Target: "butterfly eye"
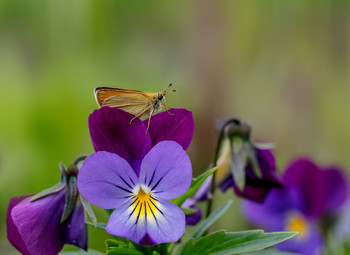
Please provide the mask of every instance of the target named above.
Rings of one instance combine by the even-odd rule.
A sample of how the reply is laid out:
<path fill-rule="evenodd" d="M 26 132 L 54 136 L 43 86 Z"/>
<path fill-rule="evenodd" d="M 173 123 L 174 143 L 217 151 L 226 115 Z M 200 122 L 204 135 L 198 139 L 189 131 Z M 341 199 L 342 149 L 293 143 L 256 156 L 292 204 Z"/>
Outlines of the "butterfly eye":
<path fill-rule="evenodd" d="M 160 94 L 158 96 L 158 100 L 162 100 L 164 95 Z"/>

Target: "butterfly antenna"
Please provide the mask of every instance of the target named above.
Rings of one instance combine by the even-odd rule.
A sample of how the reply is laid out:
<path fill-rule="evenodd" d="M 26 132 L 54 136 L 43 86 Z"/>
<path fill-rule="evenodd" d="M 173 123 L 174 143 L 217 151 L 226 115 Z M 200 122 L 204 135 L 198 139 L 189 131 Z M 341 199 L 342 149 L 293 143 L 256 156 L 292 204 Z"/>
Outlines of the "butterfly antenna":
<path fill-rule="evenodd" d="M 170 94 L 176 92 L 176 90 L 174 90 L 167 92 L 165 90 L 164 94 Z"/>
<path fill-rule="evenodd" d="M 165 93 L 163 92 L 167 93 L 165 92 L 166 90 L 167 89 L 171 86 L 172 86 L 172 83 L 171 83 L 165 87 L 161 92 L 163 94 Z"/>

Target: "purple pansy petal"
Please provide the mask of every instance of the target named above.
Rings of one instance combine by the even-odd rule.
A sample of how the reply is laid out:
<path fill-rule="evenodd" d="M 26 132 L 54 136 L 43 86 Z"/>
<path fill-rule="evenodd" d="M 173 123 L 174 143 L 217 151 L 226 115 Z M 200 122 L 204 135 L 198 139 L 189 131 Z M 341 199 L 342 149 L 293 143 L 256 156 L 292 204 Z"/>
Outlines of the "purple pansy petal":
<path fill-rule="evenodd" d="M 340 169 L 333 167 L 329 168 L 323 172 L 327 181 L 327 199 L 326 209 L 330 212 L 337 212 L 340 208 L 346 201 L 348 197 L 349 189 L 346 178 Z"/>
<path fill-rule="evenodd" d="M 180 206 L 183 208 L 191 208 L 196 210 L 193 214 L 189 215 L 185 215 L 186 219 L 186 225 L 196 225 L 201 219 L 202 215 L 201 211 L 199 207 L 195 205 L 196 201 L 193 199 L 186 199 L 184 203 Z"/>
<path fill-rule="evenodd" d="M 176 142 L 180 144 L 185 151 L 188 147 L 192 139 L 194 128 L 194 122 L 192 112 L 185 109 L 169 109 L 170 114 L 167 112 L 162 112 L 152 116 L 150 125 L 149 129 L 149 133 L 151 137 L 152 142 L 152 146 L 155 146 L 158 142 L 166 140 L 171 140 Z M 149 123 L 147 118 L 144 122 L 145 126 Z"/>
<path fill-rule="evenodd" d="M 80 170 L 78 176 L 78 188 L 82 196 L 89 202 L 100 207 L 107 209 L 116 208 L 125 202 L 132 194 L 133 189 L 139 182 L 136 174 L 126 160 L 113 153 L 102 151 L 93 154 L 87 157 Z"/>
<path fill-rule="evenodd" d="M 285 173 L 284 178 L 286 185 L 289 189 L 293 188 L 300 192 L 299 196 L 301 202 L 299 205 L 299 209 L 307 216 L 316 219 L 322 216 L 325 209 L 326 203 L 327 193 L 326 186 L 327 184 L 323 174 L 321 174 L 321 170 L 311 161 L 307 159 L 298 159 L 290 164 L 287 168 Z"/>
<path fill-rule="evenodd" d="M 21 196 L 12 198 L 10 201 L 7 214 L 7 237 L 10 243 L 15 247 L 23 254 L 25 255 L 30 254 L 26 247 L 26 246 L 15 224 L 11 215 L 11 212 L 14 207 L 25 199 L 32 196 L 33 195 L 27 195 L 25 196 Z"/>
<path fill-rule="evenodd" d="M 255 225 L 263 228 L 269 231 L 279 231 L 283 230 L 284 226 L 283 220 L 284 220 L 286 212 L 294 208 L 294 203 L 290 193 L 282 189 L 272 189 L 267 196 L 263 204 L 251 201 L 246 200 L 242 201 L 242 208 L 243 214 L 248 221 Z"/>
<path fill-rule="evenodd" d="M 147 232 L 149 237 L 156 243 L 174 242 L 178 241 L 183 234 L 185 230 L 185 216 L 182 210 L 178 207 L 172 203 L 166 200 L 160 198 L 158 199 L 159 205 L 159 209 L 163 212 L 157 215 L 156 221 L 154 217 L 147 217 Z"/>
<path fill-rule="evenodd" d="M 232 175 L 229 175 L 227 178 L 222 181 L 219 185 L 220 189 L 224 192 L 226 192 L 228 188 L 233 187 L 234 185 L 234 183 Z M 239 190 L 238 187 L 237 189 Z"/>
<path fill-rule="evenodd" d="M 152 148 L 150 152 L 145 156 L 141 165 L 140 178 L 140 182 L 146 186 L 159 198 L 170 199 L 175 198 L 185 193 L 190 186 L 192 179 L 192 169 L 190 160 L 188 156 L 181 146 L 177 143 L 172 141 L 162 141 Z"/>
<path fill-rule="evenodd" d="M 30 198 L 25 199 L 12 208 L 11 213 L 12 220 L 17 227 L 19 233 L 27 249 L 30 254 L 49 254 L 56 255 L 62 248 L 64 244 L 64 237 L 58 229 L 61 216 L 63 211 L 65 196 L 65 191 L 63 190 L 58 193 L 53 194 L 30 203 Z"/>
<path fill-rule="evenodd" d="M 201 220 L 202 216 L 201 209 L 197 206 L 193 205 L 195 206 L 191 206 L 191 208 L 196 210 L 196 212 L 190 215 L 186 215 L 186 225 L 191 225 L 189 226 L 195 225 Z"/>
<path fill-rule="evenodd" d="M 248 164 L 246 168 L 246 183 L 245 187 L 243 191 L 239 190 L 236 185 L 233 186 L 236 194 L 242 197 L 247 198 L 251 200 L 259 202 L 263 202 L 267 194 L 272 187 L 282 187 L 282 183 L 281 179 L 277 175 L 274 157 L 272 153 L 268 150 L 264 149 L 256 149 L 256 154 L 259 166 L 262 174 L 261 178 L 256 177 L 253 171 L 251 164 Z M 231 181 L 227 180 L 221 184 L 225 189 L 230 182 Z M 232 179 L 232 176 L 229 177 Z"/>
<path fill-rule="evenodd" d="M 88 235 L 87 234 L 87 227 L 85 223 L 84 207 L 83 207 L 81 203 L 78 203 L 74 209 L 71 215 L 66 222 L 62 223 L 65 234 L 65 243 L 70 244 L 72 244 L 81 248 L 85 250 L 87 250 L 88 243 L 87 242 Z"/>
<path fill-rule="evenodd" d="M 262 178 L 258 178 L 254 173 L 251 164 L 248 164 L 246 169 L 247 177 L 246 177 L 248 186 L 250 184 L 254 186 L 263 187 L 282 187 L 282 183 L 281 179 L 277 175 L 274 157 L 271 151 L 264 149 L 256 149 L 256 154 L 258 163 L 262 174 Z"/>
<path fill-rule="evenodd" d="M 111 215 L 107 224 L 106 229 L 107 232 L 113 235 L 125 237 L 137 243 L 142 244 L 142 240 L 146 237 L 146 230 L 147 226 L 145 217 L 140 215 L 135 212 L 135 208 L 132 206 L 134 201 L 130 200 L 123 204 L 118 207 Z"/>
<path fill-rule="evenodd" d="M 258 187 L 250 186 L 246 184 L 243 191 L 240 191 L 238 187 L 236 185 L 233 187 L 234 191 L 238 196 L 258 202 L 263 202 L 266 196 L 270 189 L 270 187 Z"/>
<path fill-rule="evenodd" d="M 306 236 L 297 236 L 291 239 L 281 243 L 276 246 L 280 249 L 284 251 L 295 252 L 299 254 L 308 255 L 318 255 L 323 253 L 323 249 L 324 243 L 323 238 L 321 234 L 317 228 L 313 223 L 309 222 L 308 225 L 309 230 Z"/>
<path fill-rule="evenodd" d="M 198 189 L 194 195 L 193 198 L 195 201 L 205 201 L 209 199 L 210 194 L 210 190 L 212 179 L 212 175 L 210 175 L 202 184 Z"/>
<path fill-rule="evenodd" d="M 130 121 L 134 116 L 119 109 L 107 107 L 102 107 L 102 108 L 94 111 L 89 117 L 89 128 L 92 141 L 95 151 L 106 151 L 114 153 L 125 159 L 135 171 L 138 175 L 141 162 L 143 158 L 151 148 L 151 141 L 149 135 L 146 135 L 146 127 L 139 118 L 134 119 L 130 126 Z"/>

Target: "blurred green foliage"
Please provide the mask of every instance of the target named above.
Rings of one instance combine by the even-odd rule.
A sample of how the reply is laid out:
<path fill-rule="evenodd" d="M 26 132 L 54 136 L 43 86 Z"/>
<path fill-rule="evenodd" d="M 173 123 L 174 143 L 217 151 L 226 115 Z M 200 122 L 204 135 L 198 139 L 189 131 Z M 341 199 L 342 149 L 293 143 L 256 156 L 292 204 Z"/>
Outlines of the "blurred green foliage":
<path fill-rule="evenodd" d="M 173 107 L 184 107 L 193 111 L 196 125 L 194 139 L 189 151 L 196 176 L 205 170 L 213 156 L 216 136 L 214 129 L 214 119 L 236 116 L 252 124 L 254 139 L 275 142 L 278 166 L 282 170 L 286 163 L 298 155 L 308 155 L 322 164 L 338 164 L 350 170 L 350 116 L 350 71 L 350 2 L 345 0 L 305 1 L 301 0 L 285 1 L 270 0 L 264 1 L 156 1 L 78 0 L 74 1 L 2 0 L 0 4 L 0 182 L 0 252 L 14 252 L 6 240 L 5 221 L 8 201 L 13 196 L 34 193 L 55 184 L 59 178 L 58 162 L 63 161 L 67 166 L 78 154 L 91 154 L 93 150 L 89 137 L 87 122 L 88 115 L 97 108 L 92 91 L 96 86 L 111 86 L 149 91 L 160 90 L 171 81 L 178 92 L 167 97 L 167 104 Z M 236 218 L 230 212 L 216 226 L 231 231 L 245 228 L 236 207 Z M 103 240 L 108 237 L 102 230 L 90 231 L 90 247 L 104 250 Z M 232 195 L 230 191 L 219 196 L 218 204 Z M 97 209 L 100 221 L 107 221 L 104 212 Z"/>

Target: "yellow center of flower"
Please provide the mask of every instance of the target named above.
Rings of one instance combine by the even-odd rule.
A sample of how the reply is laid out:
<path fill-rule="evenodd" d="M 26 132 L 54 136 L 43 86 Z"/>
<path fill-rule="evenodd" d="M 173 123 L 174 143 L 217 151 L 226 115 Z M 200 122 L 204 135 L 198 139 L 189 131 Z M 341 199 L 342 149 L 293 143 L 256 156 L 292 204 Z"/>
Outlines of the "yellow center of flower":
<path fill-rule="evenodd" d="M 143 216 L 146 214 L 156 216 L 157 213 L 158 215 L 159 210 L 157 206 L 157 202 L 153 197 L 151 193 L 146 193 L 141 187 L 138 193 L 138 194 L 134 196 L 134 201 L 132 205 L 133 209 L 138 216 Z"/>
<path fill-rule="evenodd" d="M 297 238 L 303 238 L 308 234 L 309 228 L 307 220 L 300 214 L 298 213 L 293 213 L 287 218 L 286 227 L 286 231 L 295 231 L 300 233 L 297 236 Z"/>

